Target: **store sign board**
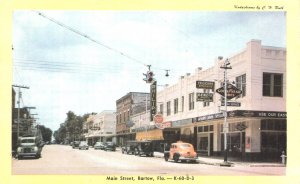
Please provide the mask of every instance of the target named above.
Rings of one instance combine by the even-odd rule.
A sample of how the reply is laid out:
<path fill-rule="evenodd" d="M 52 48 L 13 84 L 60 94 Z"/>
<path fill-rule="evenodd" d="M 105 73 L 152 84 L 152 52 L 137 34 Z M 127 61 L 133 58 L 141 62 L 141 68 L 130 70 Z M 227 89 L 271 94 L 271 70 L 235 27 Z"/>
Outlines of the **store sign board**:
<path fill-rule="evenodd" d="M 185 125 L 192 124 L 193 123 L 193 119 L 191 118 L 187 119 L 186 119 L 175 121 L 172 122 L 172 127 L 179 127 Z"/>
<path fill-rule="evenodd" d="M 227 99 L 231 99 L 243 93 L 242 92 L 242 91 L 231 84 L 227 84 Z M 216 92 L 225 97 L 225 91 L 224 86 L 219 88 L 216 91 Z"/>
<path fill-rule="evenodd" d="M 246 117 L 271 118 L 277 118 L 286 119 L 287 117 L 287 113 L 285 112 L 266 111 L 254 111 L 240 110 L 237 110 L 233 111 L 228 111 L 227 113 L 227 117 L 231 118 L 232 117 Z M 192 118 L 193 122 L 198 122 L 210 120 L 224 118 L 224 113 L 216 113 L 218 114 L 213 114 Z"/>
<path fill-rule="evenodd" d="M 196 96 L 196 101 L 211 102 L 213 102 L 213 93 L 197 93 Z"/>
<path fill-rule="evenodd" d="M 227 102 L 227 106 L 235 106 L 240 107 L 241 105 L 241 103 L 239 102 Z M 223 100 L 221 103 L 221 106 L 225 106 L 225 102 Z"/>
<path fill-rule="evenodd" d="M 216 83 L 209 81 L 196 81 L 196 88 L 201 89 L 210 89 L 214 90 L 214 84 Z"/>

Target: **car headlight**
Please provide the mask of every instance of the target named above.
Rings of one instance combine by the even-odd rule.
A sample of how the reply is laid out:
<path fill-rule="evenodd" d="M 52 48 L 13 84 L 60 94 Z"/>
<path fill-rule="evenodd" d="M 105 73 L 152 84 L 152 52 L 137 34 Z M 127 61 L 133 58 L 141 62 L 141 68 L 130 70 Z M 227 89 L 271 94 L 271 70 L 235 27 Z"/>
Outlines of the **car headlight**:
<path fill-rule="evenodd" d="M 18 153 L 22 152 L 22 148 L 18 147 L 17 150 Z"/>
<path fill-rule="evenodd" d="M 33 151 L 36 151 L 34 152 L 38 151 L 38 147 L 36 145 L 33 149 Z"/>

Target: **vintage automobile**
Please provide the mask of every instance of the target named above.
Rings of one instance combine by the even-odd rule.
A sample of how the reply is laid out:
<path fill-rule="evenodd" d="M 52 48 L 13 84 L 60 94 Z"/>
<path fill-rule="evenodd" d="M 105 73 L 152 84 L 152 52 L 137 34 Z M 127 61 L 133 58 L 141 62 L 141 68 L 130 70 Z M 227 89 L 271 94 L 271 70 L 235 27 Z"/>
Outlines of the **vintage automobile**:
<path fill-rule="evenodd" d="M 94 146 L 95 151 L 97 149 L 104 150 L 105 146 L 106 145 L 102 142 L 96 142 Z"/>
<path fill-rule="evenodd" d="M 135 151 L 135 155 L 140 155 L 138 156 L 144 155 L 152 157 L 154 156 L 154 147 L 153 142 L 149 141 L 137 141 L 136 144 Z"/>
<path fill-rule="evenodd" d="M 111 142 L 106 142 L 104 148 L 105 151 L 109 151 L 108 150 L 112 151 L 116 151 L 116 147 L 115 143 Z"/>
<path fill-rule="evenodd" d="M 170 148 L 169 152 L 168 149 L 165 150 L 164 155 L 165 161 L 172 160 L 174 160 L 174 162 L 178 162 L 179 161 L 184 162 L 188 161 L 197 162 L 198 160 L 198 156 L 194 149 L 193 145 L 189 143 L 186 143 L 179 141 L 176 143 L 172 143 L 170 147 Z"/>
<path fill-rule="evenodd" d="M 137 141 L 127 141 L 122 147 L 122 153 L 125 154 L 125 153 L 128 154 L 133 154 L 131 155 L 135 154 L 135 152 L 137 145 Z"/>
<path fill-rule="evenodd" d="M 72 148 L 74 149 L 79 147 L 80 141 L 74 141 L 72 144 Z"/>
<path fill-rule="evenodd" d="M 88 150 L 89 148 L 89 146 L 86 141 L 80 141 L 79 146 L 78 145 L 79 150 L 83 149 Z"/>
<path fill-rule="evenodd" d="M 33 136 L 29 136 L 27 137 L 19 137 L 18 142 L 17 155 L 16 155 L 18 159 L 20 159 L 24 157 L 32 157 L 39 158 L 41 157 L 41 153 L 43 145 L 41 144 L 41 140 L 37 137 Z"/>

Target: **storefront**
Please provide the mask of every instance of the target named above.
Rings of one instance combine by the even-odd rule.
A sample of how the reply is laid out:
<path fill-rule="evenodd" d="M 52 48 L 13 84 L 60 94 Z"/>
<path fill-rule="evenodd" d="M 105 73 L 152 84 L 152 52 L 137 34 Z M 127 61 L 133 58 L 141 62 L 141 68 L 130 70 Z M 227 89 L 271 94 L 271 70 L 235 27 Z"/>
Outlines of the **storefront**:
<path fill-rule="evenodd" d="M 255 111 L 249 111 L 238 110 L 234 111 L 229 111 L 227 120 L 229 127 L 227 135 L 227 140 L 228 156 L 236 159 L 247 160 L 251 161 L 256 160 L 269 159 L 278 160 L 282 151 L 286 151 L 286 112 Z M 222 155 L 224 148 L 224 133 L 223 128 L 224 118 L 223 113 L 219 113 L 198 117 L 193 119 L 197 133 L 197 143 L 196 147 L 197 151 L 200 155 L 205 155 L 209 156 L 214 155 Z"/>

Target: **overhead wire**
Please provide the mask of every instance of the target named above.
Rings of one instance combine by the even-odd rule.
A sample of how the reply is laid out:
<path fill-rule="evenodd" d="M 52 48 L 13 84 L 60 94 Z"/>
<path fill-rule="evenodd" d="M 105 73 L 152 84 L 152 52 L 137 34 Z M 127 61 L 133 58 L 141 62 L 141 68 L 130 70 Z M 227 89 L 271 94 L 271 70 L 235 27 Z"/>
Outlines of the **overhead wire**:
<path fill-rule="evenodd" d="M 124 52 L 109 46 L 106 44 L 104 44 L 88 35 L 69 26 L 50 17 L 45 15 L 44 13 L 38 11 L 32 10 L 35 12 L 40 16 L 68 30 L 89 40 L 107 49 L 117 53 L 124 57 L 128 58 L 130 60 L 143 65 L 146 66 L 147 66 L 147 64 L 133 57 L 128 54 L 124 53 Z"/>

